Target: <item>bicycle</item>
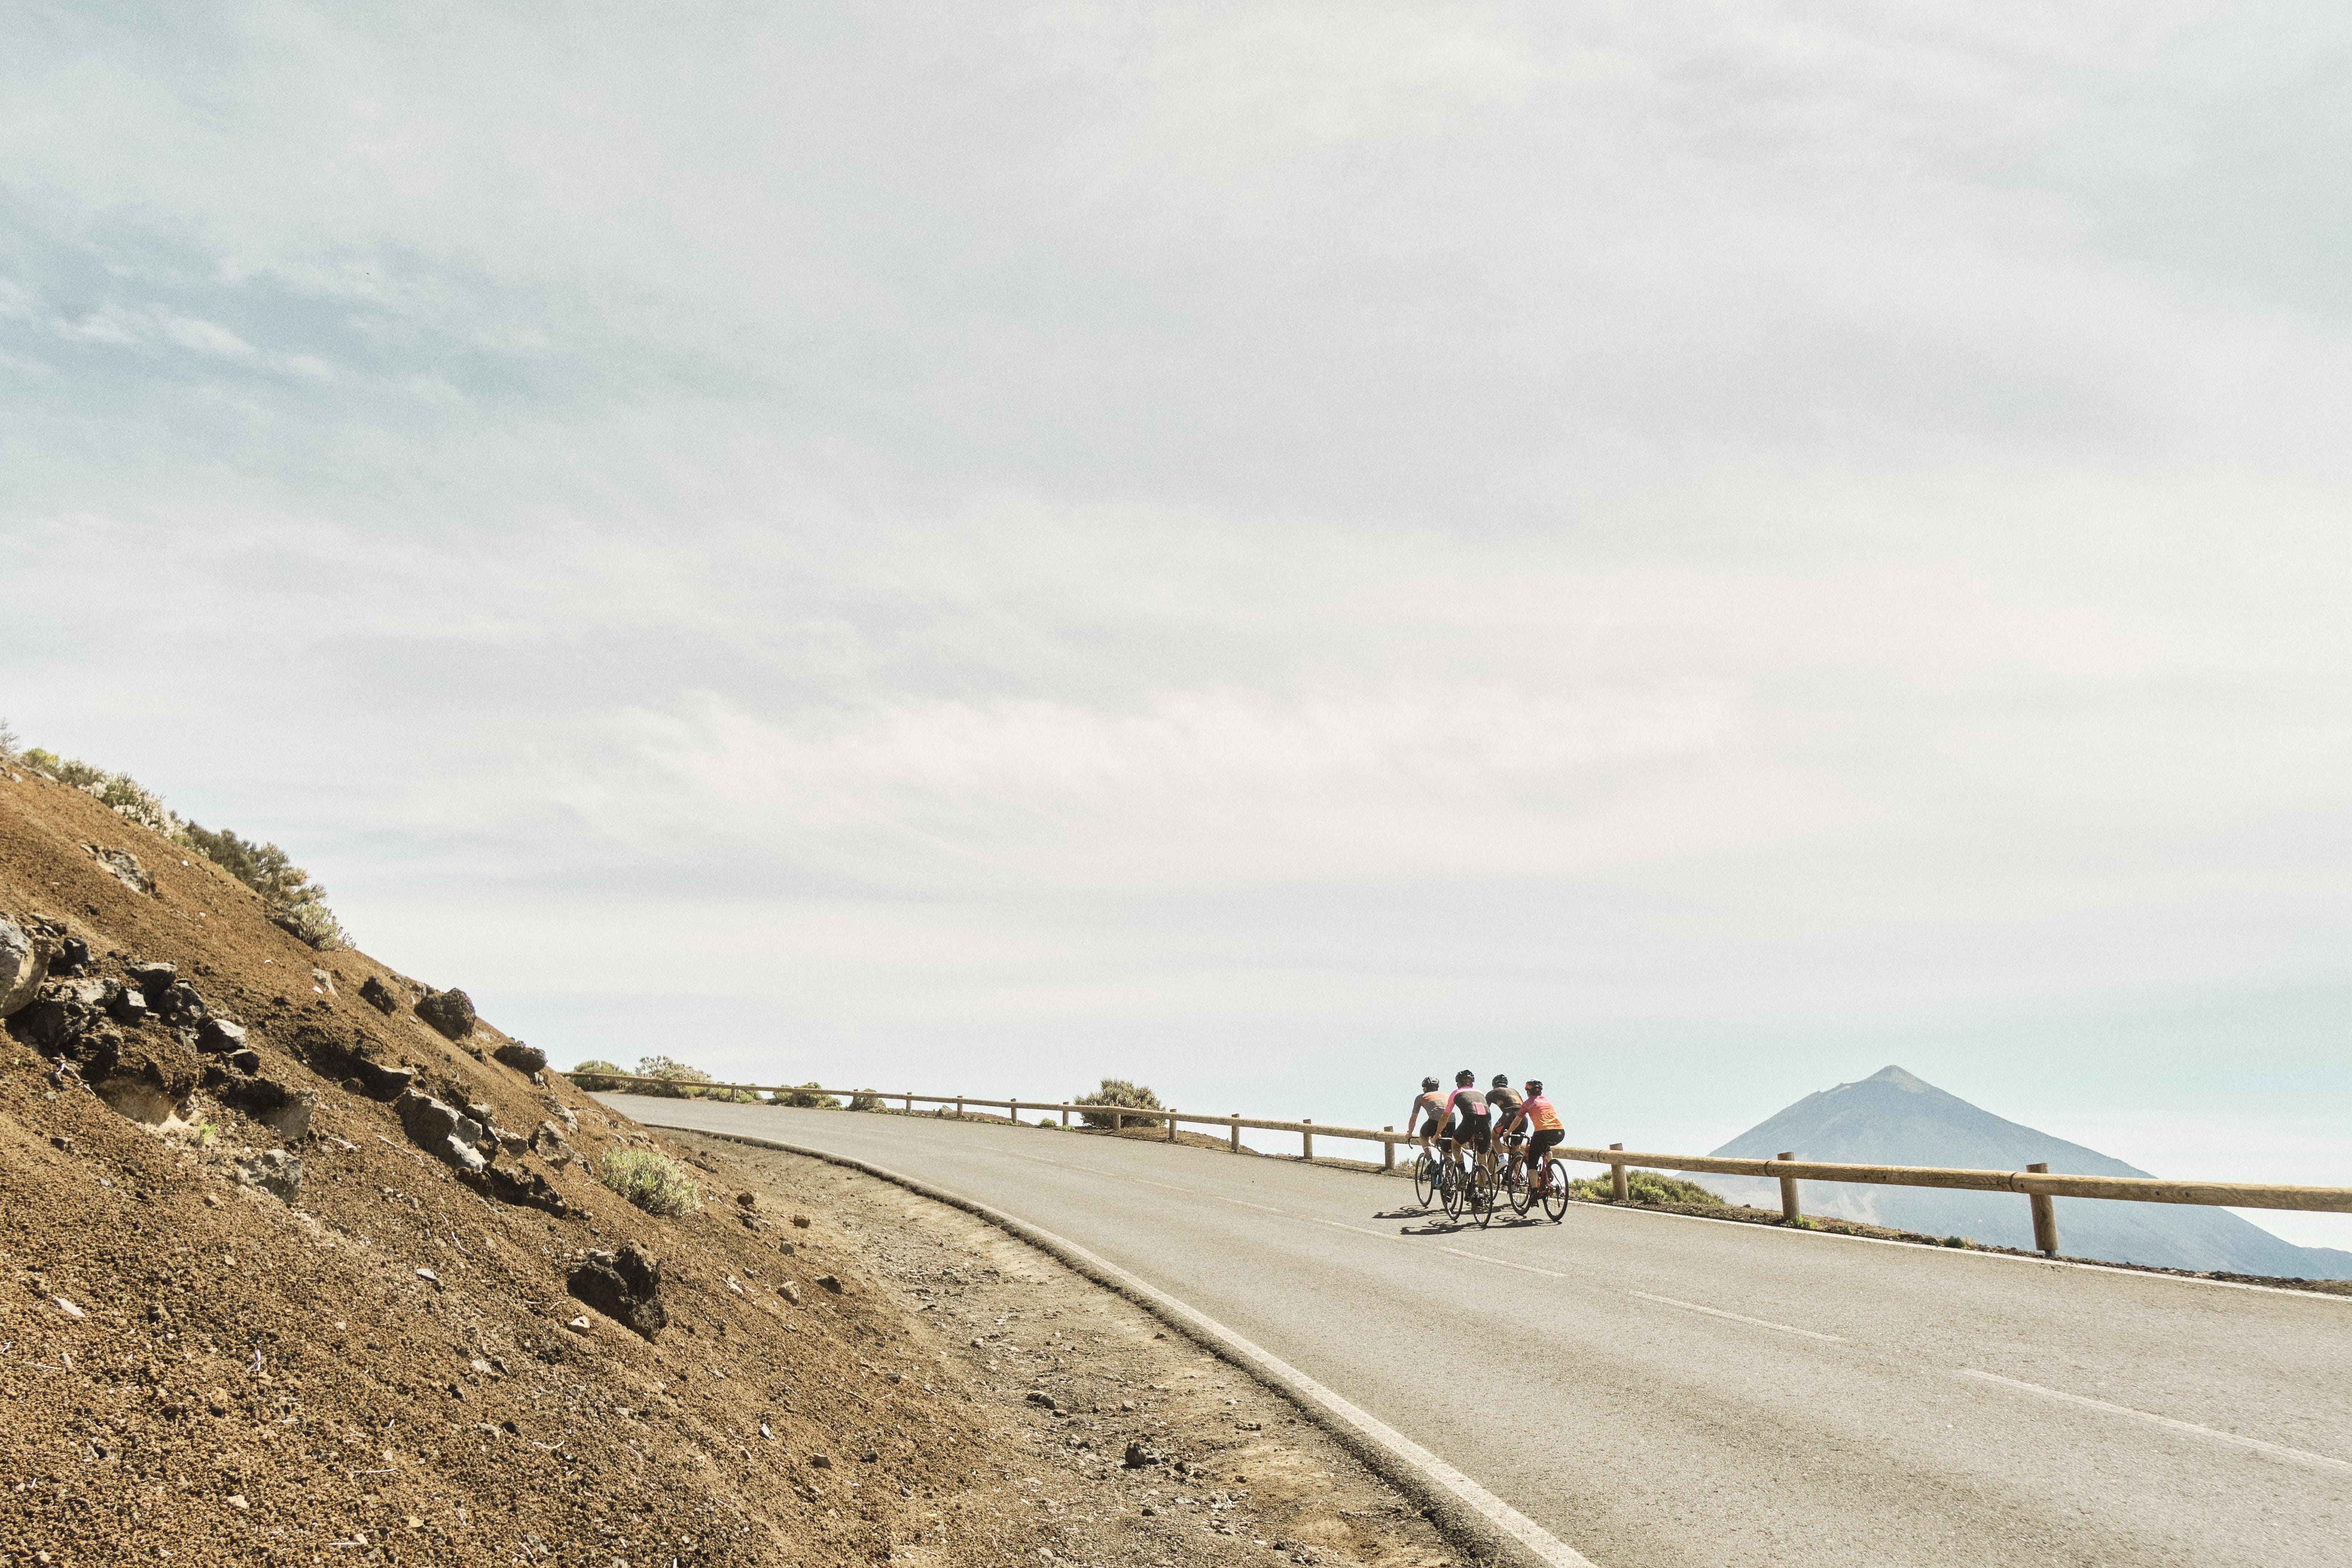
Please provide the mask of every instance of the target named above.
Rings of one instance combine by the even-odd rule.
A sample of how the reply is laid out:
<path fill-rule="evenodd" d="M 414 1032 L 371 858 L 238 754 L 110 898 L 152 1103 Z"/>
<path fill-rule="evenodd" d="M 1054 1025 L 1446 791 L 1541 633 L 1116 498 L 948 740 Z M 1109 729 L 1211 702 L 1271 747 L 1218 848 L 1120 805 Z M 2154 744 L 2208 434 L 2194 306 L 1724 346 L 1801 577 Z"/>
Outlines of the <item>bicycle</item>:
<path fill-rule="evenodd" d="M 1467 1178 L 1465 1205 L 1475 1215 L 1483 1229 L 1490 1225 L 1496 1209 L 1498 1192 L 1497 1175 L 1487 1162 L 1482 1160 L 1473 1164 Z"/>
<path fill-rule="evenodd" d="M 1531 1177 L 1523 1176 L 1513 1191 L 1512 1200 L 1515 1212 L 1524 1217 L 1539 1200 L 1548 1217 L 1554 1223 L 1560 1223 L 1570 1201 L 1569 1180 L 1560 1161 L 1548 1153 Z"/>
<path fill-rule="evenodd" d="M 1413 1187 L 1417 1206 L 1424 1210 L 1430 1207 L 1433 1197 L 1441 1190 L 1443 1160 L 1429 1149 L 1423 1148 L 1415 1160 L 1412 1172 Z"/>
<path fill-rule="evenodd" d="M 1511 1205 L 1515 1214 L 1524 1216 L 1528 1209 L 1528 1174 L 1524 1158 L 1526 1140 L 1523 1136 L 1510 1140 L 1497 1156 L 1497 1184 L 1501 1198 Z"/>

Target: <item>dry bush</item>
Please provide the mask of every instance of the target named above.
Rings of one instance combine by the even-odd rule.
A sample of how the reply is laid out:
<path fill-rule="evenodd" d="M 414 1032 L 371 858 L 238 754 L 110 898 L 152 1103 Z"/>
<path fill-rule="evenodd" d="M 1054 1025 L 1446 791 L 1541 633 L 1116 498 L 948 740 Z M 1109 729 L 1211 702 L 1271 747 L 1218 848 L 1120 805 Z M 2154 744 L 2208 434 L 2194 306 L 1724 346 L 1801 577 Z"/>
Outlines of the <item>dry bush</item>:
<path fill-rule="evenodd" d="M 642 1210 L 660 1216 L 675 1217 L 701 1208 L 702 1195 L 698 1186 L 677 1162 L 650 1150 L 614 1150 L 606 1152 L 598 1163 L 597 1174 L 605 1185 Z"/>

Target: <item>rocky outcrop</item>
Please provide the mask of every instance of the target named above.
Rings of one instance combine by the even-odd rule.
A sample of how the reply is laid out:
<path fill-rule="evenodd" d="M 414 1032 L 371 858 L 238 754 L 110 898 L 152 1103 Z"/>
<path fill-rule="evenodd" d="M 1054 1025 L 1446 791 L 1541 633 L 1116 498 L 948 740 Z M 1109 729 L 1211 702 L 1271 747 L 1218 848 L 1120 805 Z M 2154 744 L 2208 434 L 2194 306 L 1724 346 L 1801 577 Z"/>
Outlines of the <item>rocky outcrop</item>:
<path fill-rule="evenodd" d="M 540 1072 L 546 1067 L 548 1058 L 544 1050 L 529 1046 L 520 1041 L 513 1041 L 499 1047 L 493 1054 L 497 1060 L 528 1076 Z"/>
<path fill-rule="evenodd" d="M 299 1155 L 281 1150 L 268 1150 L 239 1161 L 236 1169 L 240 1183 L 266 1190 L 284 1202 L 291 1204 L 298 1193 L 305 1173 Z"/>
<path fill-rule="evenodd" d="M 662 1283 L 657 1261 L 632 1241 L 614 1252 L 593 1252 L 571 1271 L 566 1284 L 570 1295 L 652 1342 L 669 1320 L 661 1298 Z"/>
<path fill-rule="evenodd" d="M 86 843 L 83 847 L 105 869 L 131 889 L 152 896 L 155 894 L 156 887 L 152 875 L 145 870 L 137 858 L 129 851 Z"/>
<path fill-rule="evenodd" d="M 393 1106 L 413 1142 L 463 1172 L 480 1172 L 487 1163 L 478 1146 L 486 1133 L 483 1125 L 443 1102 L 409 1088 Z"/>
<path fill-rule="evenodd" d="M 11 918 L 0 914 L 0 1019 L 15 1015 L 34 1000 L 46 978 L 52 955 L 51 944 Z"/>
<path fill-rule="evenodd" d="M 484 1194 L 503 1203 L 537 1208 L 559 1219 L 570 1216 L 572 1205 L 541 1172 L 488 1164 L 478 1172 L 461 1173 L 460 1179 Z"/>
<path fill-rule="evenodd" d="M 415 1005 L 418 1016 L 451 1041 L 461 1041 L 471 1033 L 477 1016 L 468 995 L 459 988 L 446 991 L 432 992 Z"/>
<path fill-rule="evenodd" d="M 401 998 L 377 976 L 370 974 L 362 984 L 360 992 L 361 998 L 387 1016 L 394 1015 L 402 1005 Z"/>
<path fill-rule="evenodd" d="M 184 1105 L 199 1084 L 200 1064 L 192 1051 L 177 1038 L 151 1031 L 124 1034 L 110 1028 L 92 1037 L 82 1062 L 82 1079 L 118 1114 L 152 1125 L 160 1124 Z"/>
<path fill-rule="evenodd" d="M 292 1142 L 307 1135 L 317 1105 L 314 1094 L 266 1078 L 251 1077 L 233 1079 L 222 1085 L 216 1092 L 221 1102 L 271 1128 L 281 1137 Z"/>

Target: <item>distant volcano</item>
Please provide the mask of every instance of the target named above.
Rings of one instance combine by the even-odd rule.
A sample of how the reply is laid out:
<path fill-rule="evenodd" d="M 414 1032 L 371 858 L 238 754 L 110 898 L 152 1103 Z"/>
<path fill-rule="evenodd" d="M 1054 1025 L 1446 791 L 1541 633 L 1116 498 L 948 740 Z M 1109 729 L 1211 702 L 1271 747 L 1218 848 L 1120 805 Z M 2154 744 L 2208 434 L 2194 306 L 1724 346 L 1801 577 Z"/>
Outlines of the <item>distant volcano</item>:
<path fill-rule="evenodd" d="M 1770 1158 L 1786 1149 L 1801 1158 L 1827 1162 L 2016 1170 L 2046 1161 L 2053 1173 L 2126 1176 L 2149 1174 L 2114 1158 L 1991 1114 L 1891 1065 L 1868 1079 L 1811 1094 L 1712 1152 L 1721 1157 Z M 2066 1255 L 2191 1269 L 2295 1278 L 2352 1279 L 2352 1251 L 2297 1247 L 2223 1209 L 2063 1198 L 2056 1200 L 2061 1251 Z M 1990 1245 L 2032 1248 L 2029 1202 L 2021 1194 L 1808 1182 L 1801 1188 L 1807 1211 L 1939 1236 L 1960 1235 Z M 1694 1178 L 1738 1201 L 1778 1207 L 1776 1181 L 1694 1173 Z"/>

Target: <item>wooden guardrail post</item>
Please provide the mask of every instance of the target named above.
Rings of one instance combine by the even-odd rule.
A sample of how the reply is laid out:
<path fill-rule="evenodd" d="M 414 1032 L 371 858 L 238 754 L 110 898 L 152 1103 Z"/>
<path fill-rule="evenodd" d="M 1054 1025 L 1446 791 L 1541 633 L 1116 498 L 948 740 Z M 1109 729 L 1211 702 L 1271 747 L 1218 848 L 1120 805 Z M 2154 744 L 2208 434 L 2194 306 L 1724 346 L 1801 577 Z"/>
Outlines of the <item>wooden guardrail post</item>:
<path fill-rule="evenodd" d="M 1114 1134 L 1118 1135 L 1123 1132 L 1123 1110 L 1114 1107 L 1112 1110 Z"/>
<path fill-rule="evenodd" d="M 964 1115 L 964 1098 L 959 1095 L 955 1101 L 955 1114 L 958 1119 L 961 1119 Z"/>
<path fill-rule="evenodd" d="M 1629 1201 L 1630 1194 L 1625 1164 L 1620 1163 L 1611 1164 L 1612 1199 L 1621 1203 Z M 1624 1147 L 1622 1142 L 1609 1145 L 1612 1151 L 1622 1151 Z"/>
<path fill-rule="evenodd" d="M 1170 1106 L 1167 1122 L 1167 1142 L 1173 1144 L 1178 1141 L 1177 1134 L 1176 1108 Z"/>
<path fill-rule="evenodd" d="M 1802 1217 L 1796 1178 L 1783 1175 L 1780 1179 L 1784 1223 L 1793 1224 Z M 1780 1161 L 1795 1161 L 1794 1152 L 1781 1152 L 1775 1157 Z"/>
<path fill-rule="evenodd" d="M 1062 1106 L 1059 1110 L 1061 1126 L 1066 1129 L 1069 1126 L 1069 1111 L 1067 1106 Z"/>
<path fill-rule="evenodd" d="M 1394 1139 L 1384 1139 L 1382 1142 L 1383 1148 L 1383 1171 L 1391 1173 L 1395 1170 L 1396 1152 L 1396 1143 Z M 1384 1124 L 1382 1129 L 1383 1132 L 1393 1132 L 1393 1125 Z"/>
<path fill-rule="evenodd" d="M 912 1091 L 908 1091 L 905 1096 L 905 1109 L 908 1114 L 911 1114 L 913 1100 Z"/>
<path fill-rule="evenodd" d="M 2046 1257 L 2056 1258 L 2059 1246 L 2053 1197 L 2043 1194 L 2033 1194 L 2029 1196 L 2035 1247 Z M 2029 1164 L 2026 1169 L 2031 1173 L 2046 1173 L 2050 1168 L 2046 1162 Z"/>
<path fill-rule="evenodd" d="M 1239 1135 L 1241 1116 L 1239 1112 L 1234 1112 L 1230 1119 L 1230 1152 L 1237 1154 L 1241 1149 Z"/>
<path fill-rule="evenodd" d="M 1310 1162 L 1314 1159 L 1313 1143 L 1313 1137 L 1311 1119 L 1302 1119 L 1302 1138 L 1303 1149 L 1302 1159 Z"/>

